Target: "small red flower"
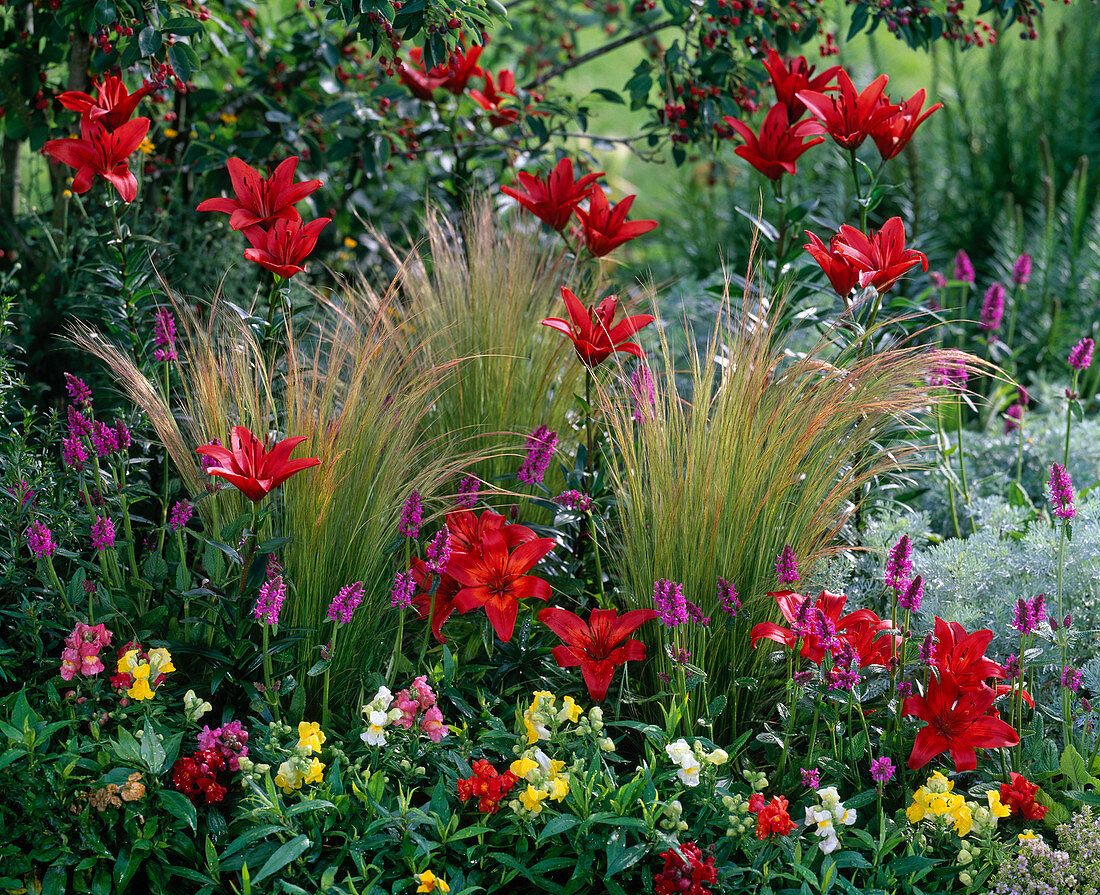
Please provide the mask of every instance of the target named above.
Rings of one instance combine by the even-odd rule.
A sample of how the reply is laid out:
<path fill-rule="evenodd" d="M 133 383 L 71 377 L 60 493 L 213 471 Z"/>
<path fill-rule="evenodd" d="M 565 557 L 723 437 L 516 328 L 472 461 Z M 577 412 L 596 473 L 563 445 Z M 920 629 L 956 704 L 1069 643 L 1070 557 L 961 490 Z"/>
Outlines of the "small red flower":
<path fill-rule="evenodd" d="M 496 76 L 486 70 L 484 74 L 484 92 L 470 89 L 469 94 L 481 108 L 490 113 L 489 122 L 492 127 L 504 127 L 515 123 L 518 119 L 521 110 L 516 103 L 516 80 L 513 72 L 503 68 Z"/>
<path fill-rule="evenodd" d="M 644 350 L 635 343 L 626 340 L 656 319 L 649 314 L 629 316 L 612 326 L 618 303 L 617 297 L 611 296 L 604 299 L 594 310 L 586 308 L 568 288 L 562 287 L 562 295 L 570 318 L 568 322 L 559 318 L 545 318 L 542 323 L 568 336 L 573 342 L 576 352 L 583 363 L 590 367 L 597 366 L 616 352 L 623 352 L 645 359 Z"/>
<path fill-rule="evenodd" d="M 499 807 L 499 803 L 514 787 L 519 779 L 509 770 L 500 775 L 491 764 L 482 758 L 473 763 L 471 776 L 457 781 L 457 792 L 460 800 L 464 803 L 475 797 L 478 801 L 478 809 L 481 813 L 495 814 Z"/>
<path fill-rule="evenodd" d="M 500 531 L 486 531 L 481 541 L 481 553 L 453 552 L 447 571 L 460 587 L 454 598 L 454 605 L 464 613 L 482 606 L 495 631 L 504 643 L 511 639 L 518 610 L 518 601 L 522 599 L 548 600 L 551 592 L 550 584 L 541 578 L 526 574 L 554 548 L 554 539 L 540 538 L 526 542 L 511 550 L 505 537 Z"/>
<path fill-rule="evenodd" d="M 1016 772 L 1010 772 L 1010 783 L 1002 783 L 1000 790 L 1001 803 L 1008 807 L 1013 814 L 1019 814 L 1027 820 L 1040 820 L 1044 819 L 1048 811 L 1047 807 L 1035 801 L 1035 797 L 1038 791 L 1038 786 Z"/>
<path fill-rule="evenodd" d="M 830 83 L 841 69 L 841 66 L 834 66 L 815 76 L 815 67 L 809 65 L 805 57 L 799 56 L 786 61 L 773 49 L 769 49 L 763 64 L 768 73 L 776 95 L 778 102 L 787 107 L 791 123 L 798 120 L 806 110 L 805 104 L 796 97 L 799 90 L 807 90 L 821 93 L 834 88 L 830 87 Z"/>
<path fill-rule="evenodd" d="M 216 464 L 207 468 L 207 474 L 225 478 L 239 489 L 253 502 L 258 502 L 267 494 L 297 472 L 320 464 L 319 458 L 303 458 L 291 460 L 290 455 L 297 445 L 306 440 L 305 436 L 287 438 L 276 443 L 268 450 L 267 440 L 261 443 L 250 430 L 243 426 L 234 426 L 232 432 L 230 449 L 220 445 L 209 444 L 198 447 L 196 451 L 215 460 Z"/>
<path fill-rule="evenodd" d="M 870 134 L 883 160 L 894 158 L 904 149 L 922 122 L 932 114 L 943 107 L 943 103 L 938 103 L 921 113 L 925 97 L 925 91 L 921 89 L 899 106 L 895 106 L 896 111 L 876 124 L 872 129 Z M 888 106 L 889 102 L 884 96 L 884 100 Z"/>
<path fill-rule="evenodd" d="M 839 146 L 850 150 L 857 149 L 877 125 L 894 114 L 899 107 L 892 105 L 883 105 L 880 101 L 888 79 L 886 75 L 881 75 L 861 92 L 857 92 L 848 74 L 842 68 L 837 72 L 838 92 L 834 97 L 813 90 L 801 90 L 796 93 L 797 98 L 804 103 L 812 115 L 824 125 L 826 131 Z"/>
<path fill-rule="evenodd" d="M 954 680 L 949 677 L 939 680 L 933 677 L 924 696 L 910 696 L 904 701 L 903 714 L 916 717 L 928 723 L 918 731 L 908 763 L 909 769 L 916 770 L 923 767 L 935 756 L 945 751 L 949 751 L 957 771 L 974 770 L 977 765 L 976 749 L 1011 747 L 1019 744 L 1019 735 L 1009 724 L 987 714 L 996 697 L 995 691 L 988 687 L 962 692 Z"/>
<path fill-rule="evenodd" d="M 128 203 L 133 202 L 137 194 L 137 181 L 128 164 L 128 158 L 138 147 L 147 134 L 150 124 L 149 118 L 137 118 L 129 121 L 112 131 L 107 130 L 104 126 L 88 118 L 81 118 L 81 138 L 69 138 L 46 141 L 43 153 L 76 170 L 72 183 L 72 191 L 80 195 L 90 189 L 95 176 L 100 176 L 115 186 L 123 200 Z"/>
<path fill-rule="evenodd" d="M 299 160 L 297 156 L 291 156 L 281 162 L 271 174 L 266 178 L 239 158 L 231 157 L 226 164 L 236 198 L 218 197 L 205 200 L 197 206 L 197 211 L 226 213 L 230 215 L 230 227 L 236 231 L 255 226 L 268 227 L 278 220 L 301 221 L 300 215 L 294 207 L 296 203 L 306 198 L 322 186 L 322 180 L 313 180 L 294 183 L 294 174 Z"/>
<path fill-rule="evenodd" d="M 539 612 L 539 619 L 565 642 L 551 650 L 560 668 L 579 666 L 591 699 L 601 703 L 605 697 L 616 667 L 628 661 L 640 661 L 646 658 L 646 645 L 635 639 L 626 639 L 644 623 L 657 617 L 658 613 L 652 609 L 640 609 L 627 612 L 620 617 L 615 609 L 592 609 L 587 624 L 574 613 L 557 607 L 549 607 Z"/>
<path fill-rule="evenodd" d="M 593 184 L 604 172 L 599 172 L 585 175 L 575 182 L 572 160 L 563 157 L 545 179 L 522 172 L 517 175 L 521 189 L 502 185 L 501 191 L 516 200 L 524 207 L 545 222 L 553 229 L 560 232 L 569 221 L 576 206 L 588 196 Z"/>
<path fill-rule="evenodd" d="M 927 257 L 919 251 L 905 248 L 905 231 L 900 217 L 894 217 L 887 220 L 879 231 L 867 236 L 857 229 L 846 225 L 841 225 L 834 247 L 836 252 L 844 256 L 859 273 L 858 283 L 861 288 L 872 286 L 881 294 L 889 290 L 906 271 L 919 263 L 926 272 L 928 268 Z"/>
<path fill-rule="evenodd" d="M 145 85 L 131 95 L 120 77 L 112 75 L 105 78 L 102 82 L 93 81 L 96 97 L 77 91 L 67 91 L 57 95 L 57 100 L 63 107 L 80 113 L 82 117 L 101 124 L 109 130 L 115 130 L 129 121 L 140 100 L 153 89 L 153 85 Z"/>
<path fill-rule="evenodd" d="M 743 158 L 766 177 L 773 181 L 778 180 L 784 173 L 796 175 L 796 161 L 806 150 L 826 140 L 823 136 L 816 136 L 807 142 L 803 142 L 807 137 L 820 133 L 820 126 L 817 122 L 808 120 L 790 124 L 788 107 L 780 103 L 770 109 L 761 125 L 759 138 L 748 125 L 738 119 L 727 116 L 723 118 L 745 141 L 745 145 L 736 148 L 734 153 Z"/>
<path fill-rule="evenodd" d="M 627 221 L 626 217 L 636 196 L 628 195 L 612 207 L 602 189 L 596 184 L 588 195 L 589 204 L 587 211 L 575 207 L 574 212 L 582 222 L 584 240 L 589 252 L 596 257 L 602 257 L 621 245 L 657 227 L 657 222 L 652 220 Z"/>
<path fill-rule="evenodd" d="M 763 840 L 772 835 L 788 835 L 793 829 L 794 825 L 787 811 L 788 805 L 787 798 L 776 796 L 758 813 L 757 830 L 757 840 Z"/>
<path fill-rule="evenodd" d="M 661 872 L 653 876 L 655 895 L 711 895 L 712 891 L 708 885 L 718 883 L 714 856 L 709 856 L 703 861 L 703 853 L 694 843 L 684 842 L 676 849 L 671 848 L 659 855 L 665 862 Z"/>
<path fill-rule="evenodd" d="M 816 235 L 809 231 L 804 231 L 811 241 L 802 247 L 818 262 L 836 292 L 843 298 L 847 298 L 859 281 L 859 271 L 846 256 L 836 250 L 840 237 L 835 235 L 827 247 Z"/>
<path fill-rule="evenodd" d="M 274 221 L 269 229 L 259 226 L 246 227 L 243 232 L 251 247 L 243 252 L 244 257 L 277 275 L 287 279 L 305 270 L 303 263 L 314 249 L 320 233 L 332 219 L 320 218 L 305 224 L 300 218 L 290 220 L 279 218 Z"/>

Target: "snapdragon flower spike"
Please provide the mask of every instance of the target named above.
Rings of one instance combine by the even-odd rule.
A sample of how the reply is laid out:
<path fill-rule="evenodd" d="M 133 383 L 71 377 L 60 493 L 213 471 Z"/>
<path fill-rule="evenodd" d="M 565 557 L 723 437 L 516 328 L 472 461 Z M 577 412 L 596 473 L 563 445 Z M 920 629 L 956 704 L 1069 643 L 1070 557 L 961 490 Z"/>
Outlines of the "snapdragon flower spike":
<path fill-rule="evenodd" d="M 1065 467 L 1057 463 L 1053 463 L 1050 470 L 1049 484 L 1051 505 L 1053 514 L 1066 521 L 1072 520 L 1076 514 L 1074 503 L 1073 488 L 1071 479 Z"/>
<path fill-rule="evenodd" d="M 562 231 L 572 216 L 574 210 L 588 195 L 593 185 L 603 172 L 584 175 L 578 180 L 574 179 L 573 161 L 563 157 L 545 179 L 522 172 L 518 173 L 519 187 L 501 186 L 501 192 L 513 198 L 529 211 L 556 231 Z"/>
<path fill-rule="evenodd" d="M 586 366 L 595 367 L 616 352 L 624 352 L 645 359 L 645 353 L 640 346 L 627 340 L 637 332 L 654 321 L 656 317 L 646 314 L 628 316 L 612 326 L 618 305 L 618 297 L 608 296 L 593 309 L 586 308 L 570 289 L 562 287 L 561 292 L 569 317 L 569 321 L 558 318 L 545 318 L 542 323 L 568 336 L 572 341 L 579 358 Z"/>
<path fill-rule="evenodd" d="M 586 248 L 593 257 L 603 257 L 623 244 L 656 228 L 658 223 L 652 220 L 627 221 L 626 217 L 636 196 L 631 194 L 612 206 L 600 185 L 594 185 L 589 193 L 587 209 L 574 208 L 574 213 L 581 220 Z"/>
<path fill-rule="evenodd" d="M 895 115 L 899 107 L 883 100 L 883 92 L 888 81 L 887 75 L 881 75 L 863 90 L 857 92 L 847 72 L 841 69 L 837 73 L 837 93 L 831 96 L 824 93 L 810 90 L 801 90 L 796 93 L 797 99 L 804 103 L 812 115 L 820 121 L 831 138 L 844 149 L 856 150 L 879 124 Z"/>
<path fill-rule="evenodd" d="M 308 197 L 323 185 L 320 179 L 294 183 L 294 174 L 299 160 L 297 156 L 291 156 L 280 163 L 270 175 L 266 178 L 239 158 L 231 157 L 226 164 L 236 198 L 218 197 L 205 200 L 196 207 L 199 212 L 216 212 L 230 214 L 230 227 L 236 231 L 256 226 L 263 228 L 272 227 L 276 221 L 301 222 L 301 218 L 294 206 L 300 201 Z"/>
<path fill-rule="evenodd" d="M 80 194 L 89 191 L 96 176 L 101 177 L 115 187 L 124 202 L 133 203 L 137 194 L 137 181 L 129 166 L 128 159 L 145 137 L 150 126 L 149 118 L 137 118 L 129 121 L 112 131 L 88 118 L 81 118 L 81 136 L 47 141 L 42 148 L 43 153 L 76 170 L 71 187 L 73 193 Z"/>
<path fill-rule="evenodd" d="M 792 123 L 789 119 L 788 107 L 780 103 L 770 109 L 760 127 L 759 135 L 748 125 L 735 117 L 724 116 L 723 120 L 744 140 L 744 144 L 735 148 L 735 154 L 744 159 L 769 180 L 776 181 L 785 174 L 795 176 L 797 159 L 808 149 L 825 141 L 825 137 L 820 135 L 820 126 L 816 121 L 808 120 Z"/>
<path fill-rule="evenodd" d="M 1087 337 L 1081 339 L 1071 351 L 1068 360 L 1069 366 L 1076 371 L 1081 372 L 1089 368 L 1093 360 L 1094 343 L 1092 339 Z"/>

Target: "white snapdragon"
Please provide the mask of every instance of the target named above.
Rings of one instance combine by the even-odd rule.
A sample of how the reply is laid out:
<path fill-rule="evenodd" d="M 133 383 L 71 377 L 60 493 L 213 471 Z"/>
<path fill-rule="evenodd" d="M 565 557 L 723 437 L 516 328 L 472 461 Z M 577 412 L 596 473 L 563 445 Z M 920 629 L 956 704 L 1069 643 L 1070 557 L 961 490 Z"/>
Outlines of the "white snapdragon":
<path fill-rule="evenodd" d="M 394 696 L 387 687 L 381 686 L 372 702 L 362 708 L 362 712 L 366 717 L 368 724 L 367 730 L 359 735 L 366 745 L 378 746 L 386 745 L 387 740 L 386 728 L 396 720 L 404 716 L 400 708 L 391 708 Z"/>
<path fill-rule="evenodd" d="M 821 803 L 818 807 L 806 807 L 805 823 L 807 828 L 815 827 L 814 832 L 820 839 L 819 846 L 823 854 L 830 854 L 839 848 L 838 826 L 849 826 L 855 823 L 857 812 L 844 806 L 835 787 L 828 787 L 816 791 Z"/>
<path fill-rule="evenodd" d="M 681 738 L 665 747 L 666 752 L 673 763 L 679 765 L 677 776 L 684 785 L 691 787 L 697 786 L 699 782 L 700 762 L 695 750 L 685 739 Z"/>

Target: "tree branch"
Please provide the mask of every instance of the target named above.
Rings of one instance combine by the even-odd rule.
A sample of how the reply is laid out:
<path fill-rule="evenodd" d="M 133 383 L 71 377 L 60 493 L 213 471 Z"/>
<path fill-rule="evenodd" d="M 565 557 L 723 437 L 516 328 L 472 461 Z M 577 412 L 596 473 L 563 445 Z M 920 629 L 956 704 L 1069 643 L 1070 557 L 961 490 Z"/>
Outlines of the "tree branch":
<path fill-rule="evenodd" d="M 554 66 L 541 74 L 525 85 L 523 89 L 529 92 L 546 82 L 593 59 L 668 27 L 677 24 L 668 18 L 647 25 L 617 39 L 594 49 L 573 59 Z"/>

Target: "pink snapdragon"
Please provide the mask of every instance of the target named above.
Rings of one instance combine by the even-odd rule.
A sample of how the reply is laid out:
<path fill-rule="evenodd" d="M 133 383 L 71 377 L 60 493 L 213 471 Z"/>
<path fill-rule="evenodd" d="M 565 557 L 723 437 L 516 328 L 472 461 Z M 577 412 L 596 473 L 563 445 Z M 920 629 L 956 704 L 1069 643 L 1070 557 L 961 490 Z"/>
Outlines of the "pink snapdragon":
<path fill-rule="evenodd" d="M 101 660 L 99 654 L 103 647 L 109 645 L 113 635 L 103 624 L 92 626 L 78 622 L 69 636 L 65 639 L 65 647 L 62 652 L 60 674 L 63 680 L 69 681 L 78 675 L 91 677 L 105 670 L 105 666 Z"/>

